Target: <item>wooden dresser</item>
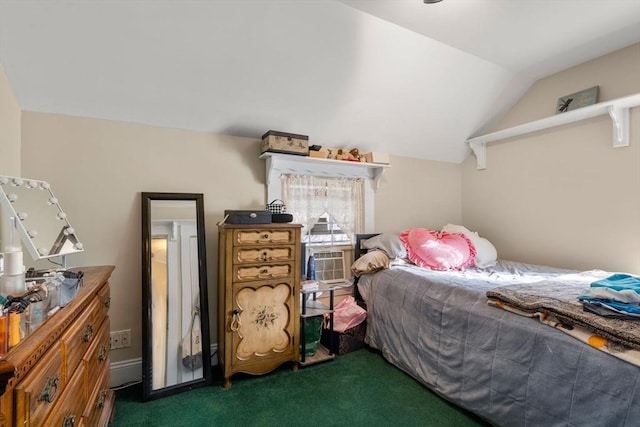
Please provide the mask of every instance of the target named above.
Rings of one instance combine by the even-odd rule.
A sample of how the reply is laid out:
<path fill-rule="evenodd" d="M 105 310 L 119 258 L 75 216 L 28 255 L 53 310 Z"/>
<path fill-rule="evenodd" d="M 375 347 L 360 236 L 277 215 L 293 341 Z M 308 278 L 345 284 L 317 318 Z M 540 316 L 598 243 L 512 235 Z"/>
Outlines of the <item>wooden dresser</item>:
<path fill-rule="evenodd" d="M 238 225 L 224 224 L 219 226 L 218 335 L 218 348 L 225 389 L 231 385 L 230 378 L 234 373 L 265 374 L 287 361 L 294 361 L 293 367 L 297 370 L 299 358 L 299 321 L 300 257 L 301 225 L 293 224 L 248 224 Z"/>
<path fill-rule="evenodd" d="M 11 350 L 0 363 L 0 426 L 105 426 L 109 423 L 115 397 L 110 388 L 110 368 L 109 364 L 110 334 L 108 311 L 110 303 L 109 278 L 113 270 L 113 266 L 78 268 L 84 272 L 83 285 L 74 299 L 62 309 L 48 319 L 28 337 Z"/>

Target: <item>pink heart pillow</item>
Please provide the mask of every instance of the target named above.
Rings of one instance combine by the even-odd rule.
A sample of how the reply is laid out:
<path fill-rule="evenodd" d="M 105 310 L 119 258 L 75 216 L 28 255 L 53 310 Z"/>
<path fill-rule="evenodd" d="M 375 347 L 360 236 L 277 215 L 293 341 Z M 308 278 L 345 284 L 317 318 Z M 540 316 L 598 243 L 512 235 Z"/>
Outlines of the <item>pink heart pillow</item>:
<path fill-rule="evenodd" d="M 401 232 L 400 237 L 406 247 L 409 259 L 416 265 L 434 270 L 461 270 L 467 267 L 474 265 L 476 250 L 472 243 L 467 237 L 460 233 L 437 232 L 421 228 L 413 228 Z"/>

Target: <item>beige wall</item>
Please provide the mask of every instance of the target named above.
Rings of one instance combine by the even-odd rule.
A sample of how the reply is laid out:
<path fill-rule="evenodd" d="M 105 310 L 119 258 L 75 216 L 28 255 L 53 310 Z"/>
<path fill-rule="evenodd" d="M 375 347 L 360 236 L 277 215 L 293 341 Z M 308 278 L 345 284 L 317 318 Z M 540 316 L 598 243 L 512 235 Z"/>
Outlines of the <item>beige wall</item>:
<path fill-rule="evenodd" d="M 214 318 L 217 262 L 217 222 L 221 220 L 223 209 L 242 209 L 264 205 L 264 161 L 258 159 L 259 146 L 254 140 L 118 122 L 29 112 L 23 112 L 22 152 L 24 161 L 22 170 L 24 177 L 48 180 L 85 246 L 85 253 L 69 256 L 69 264 L 78 266 L 111 264 L 116 266 L 112 279 L 111 330 L 132 329 L 132 348 L 113 351 L 112 362 L 141 356 L 141 209 L 140 192 L 191 192 L 204 194 L 209 292 L 211 312 Z"/>
<path fill-rule="evenodd" d="M 2 65 L 0 65 L 0 175 L 20 176 L 20 146 L 21 112 L 4 71 Z M 5 236 L 9 235 L 8 222 L 3 220 L 3 212 L 0 208 L 0 248 L 6 247 Z"/>
<path fill-rule="evenodd" d="M 392 156 L 391 161 L 392 167 L 385 170 L 376 194 L 375 207 L 375 232 L 391 232 L 400 231 L 409 227 L 421 227 L 439 229 L 448 222 L 461 222 L 461 182 L 460 165 L 448 163 L 402 157 Z"/>
<path fill-rule="evenodd" d="M 115 350 L 112 355 L 113 362 L 141 357 L 141 225 L 140 192 L 196 192 L 204 194 L 208 274 L 212 336 L 215 341 L 217 273 L 217 222 L 221 220 L 225 209 L 247 209 L 265 206 L 265 161 L 258 159 L 260 145 L 257 140 L 100 120 L 41 113 L 23 112 L 22 151 L 24 160 L 22 170 L 24 177 L 48 180 L 86 248 L 85 253 L 69 256 L 69 264 L 78 266 L 112 264 L 117 266 L 112 278 L 111 330 L 132 329 L 132 348 Z M 404 158 L 393 158 L 394 165 L 385 174 L 381 182 L 376 203 L 376 229 L 396 230 L 417 224 L 436 226 L 447 221 L 451 215 L 459 219 L 460 201 L 460 181 L 459 166 Z M 415 197 L 407 181 L 422 182 L 424 186 L 419 197 Z M 410 206 L 392 213 L 386 206 Z"/>
<path fill-rule="evenodd" d="M 21 112 L 4 71 L 2 65 L 0 65 L 0 175 L 20 176 L 20 126 Z"/>
<path fill-rule="evenodd" d="M 612 123 L 607 115 L 491 144 L 487 150 L 487 169 L 478 172 L 473 154 L 462 165 L 462 208 L 464 224 L 489 238 L 496 246 L 501 258 L 582 269 L 599 268 L 640 273 L 640 108 L 631 110 L 631 143 L 627 148 L 612 148 Z M 640 92 L 640 43 L 559 73 L 537 82 L 496 126 L 496 130 L 553 115 L 557 98 L 596 85 L 600 87 L 600 102 Z"/>

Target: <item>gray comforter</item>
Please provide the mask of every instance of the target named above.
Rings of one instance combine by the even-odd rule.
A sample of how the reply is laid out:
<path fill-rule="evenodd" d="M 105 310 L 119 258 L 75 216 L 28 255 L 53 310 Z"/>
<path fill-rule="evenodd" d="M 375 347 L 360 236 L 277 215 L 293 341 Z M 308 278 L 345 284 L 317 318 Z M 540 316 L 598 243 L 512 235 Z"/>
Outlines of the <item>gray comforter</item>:
<path fill-rule="evenodd" d="M 368 316 L 366 341 L 372 347 L 380 350 L 389 361 L 447 399 L 499 426 L 640 426 L 640 368 L 595 349 L 534 319 L 524 317 L 487 305 L 486 290 L 512 283 L 536 283 L 574 272 L 505 261 L 500 261 L 494 269 L 469 269 L 463 272 L 436 272 L 412 266 L 399 266 L 360 278 L 358 288 L 367 304 Z"/>

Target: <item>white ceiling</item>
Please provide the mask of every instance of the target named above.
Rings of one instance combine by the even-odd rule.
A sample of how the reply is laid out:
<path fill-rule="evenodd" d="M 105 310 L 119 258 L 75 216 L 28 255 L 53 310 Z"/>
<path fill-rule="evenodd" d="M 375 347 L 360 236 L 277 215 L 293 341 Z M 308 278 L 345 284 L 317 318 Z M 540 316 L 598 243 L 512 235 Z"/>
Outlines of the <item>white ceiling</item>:
<path fill-rule="evenodd" d="M 0 61 L 22 110 L 52 112 L 257 138 L 270 129 L 309 135 L 313 144 L 387 152 L 398 155 L 460 163 L 469 152 L 464 141 L 503 114 L 535 80 L 640 41 L 640 0 L 447 0 L 428 6 L 421 0 L 313 0 L 105 1 L 16 1 L 0 0 Z"/>

